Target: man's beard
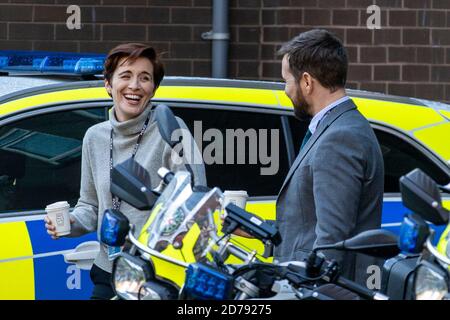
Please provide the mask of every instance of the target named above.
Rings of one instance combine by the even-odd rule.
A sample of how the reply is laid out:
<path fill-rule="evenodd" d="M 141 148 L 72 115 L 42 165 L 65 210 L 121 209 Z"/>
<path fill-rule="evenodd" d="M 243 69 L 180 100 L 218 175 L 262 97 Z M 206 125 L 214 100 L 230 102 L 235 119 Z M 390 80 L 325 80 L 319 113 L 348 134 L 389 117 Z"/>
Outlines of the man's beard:
<path fill-rule="evenodd" d="M 308 112 L 309 112 L 311 108 L 304 98 L 303 94 L 300 92 L 300 88 L 298 88 L 297 93 L 298 93 L 294 100 L 292 98 L 291 100 L 294 107 L 294 114 L 297 119 L 301 121 L 307 121 L 307 122 L 311 121 L 312 117 Z"/>

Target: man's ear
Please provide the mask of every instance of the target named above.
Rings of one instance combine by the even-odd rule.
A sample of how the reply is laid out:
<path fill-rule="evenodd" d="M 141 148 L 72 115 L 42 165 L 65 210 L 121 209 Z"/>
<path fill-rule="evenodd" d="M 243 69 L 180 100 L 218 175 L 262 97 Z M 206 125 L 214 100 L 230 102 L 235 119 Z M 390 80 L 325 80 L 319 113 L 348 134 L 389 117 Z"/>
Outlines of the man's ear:
<path fill-rule="evenodd" d="M 112 97 L 112 88 L 109 81 L 105 79 L 104 81 L 104 85 L 107 92 L 110 97 Z"/>
<path fill-rule="evenodd" d="M 307 94 L 311 94 L 313 90 L 314 86 L 313 82 L 313 78 L 308 72 L 304 72 L 302 75 L 301 80 L 303 80 L 304 87 L 306 95 Z"/>

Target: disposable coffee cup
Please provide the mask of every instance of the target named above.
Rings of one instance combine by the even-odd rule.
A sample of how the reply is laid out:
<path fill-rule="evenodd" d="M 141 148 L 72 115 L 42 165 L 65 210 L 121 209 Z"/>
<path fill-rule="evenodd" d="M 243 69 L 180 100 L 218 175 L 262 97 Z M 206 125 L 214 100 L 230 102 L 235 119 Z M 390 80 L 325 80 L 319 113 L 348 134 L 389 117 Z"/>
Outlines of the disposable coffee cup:
<path fill-rule="evenodd" d="M 45 210 L 49 218 L 52 222 L 56 229 L 55 230 L 57 236 L 62 236 L 70 234 L 71 227 L 70 222 L 70 217 L 69 210 L 70 206 L 67 201 L 59 201 L 61 202 L 56 202 L 46 206 Z"/>
<path fill-rule="evenodd" d="M 248 196 L 247 192 L 244 190 L 236 191 L 226 190 L 225 192 L 224 190 L 224 195 L 223 208 L 225 209 L 226 206 L 230 203 L 232 203 L 237 206 L 243 209 L 245 209 Z"/>

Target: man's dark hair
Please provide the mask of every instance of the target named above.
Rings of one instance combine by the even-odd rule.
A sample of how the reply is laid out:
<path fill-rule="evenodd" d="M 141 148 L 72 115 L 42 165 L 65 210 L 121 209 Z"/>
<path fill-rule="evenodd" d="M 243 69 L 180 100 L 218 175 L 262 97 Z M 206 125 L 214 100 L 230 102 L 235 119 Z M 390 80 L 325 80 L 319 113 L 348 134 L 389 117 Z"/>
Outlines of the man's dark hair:
<path fill-rule="evenodd" d="M 286 43 L 279 49 L 278 54 L 283 56 L 287 54 L 291 72 L 297 81 L 299 80 L 303 72 L 307 72 L 320 82 L 322 86 L 329 89 L 333 92 L 345 86 L 347 75 L 348 60 L 346 51 L 340 40 L 333 34 L 326 30 L 318 29 L 314 29 L 309 31 L 301 33 L 290 41 Z"/>

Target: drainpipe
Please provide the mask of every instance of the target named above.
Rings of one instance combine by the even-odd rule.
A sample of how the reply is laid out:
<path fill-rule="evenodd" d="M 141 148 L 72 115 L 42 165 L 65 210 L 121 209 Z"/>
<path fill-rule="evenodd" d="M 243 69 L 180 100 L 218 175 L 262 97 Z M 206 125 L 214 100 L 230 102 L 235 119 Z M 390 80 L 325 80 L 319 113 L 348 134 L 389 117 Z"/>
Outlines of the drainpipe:
<path fill-rule="evenodd" d="M 213 0 L 213 30 L 202 34 L 202 39 L 207 40 L 212 40 L 212 77 L 217 78 L 226 78 L 227 76 L 228 56 L 229 36 L 228 14 L 229 0 Z"/>

